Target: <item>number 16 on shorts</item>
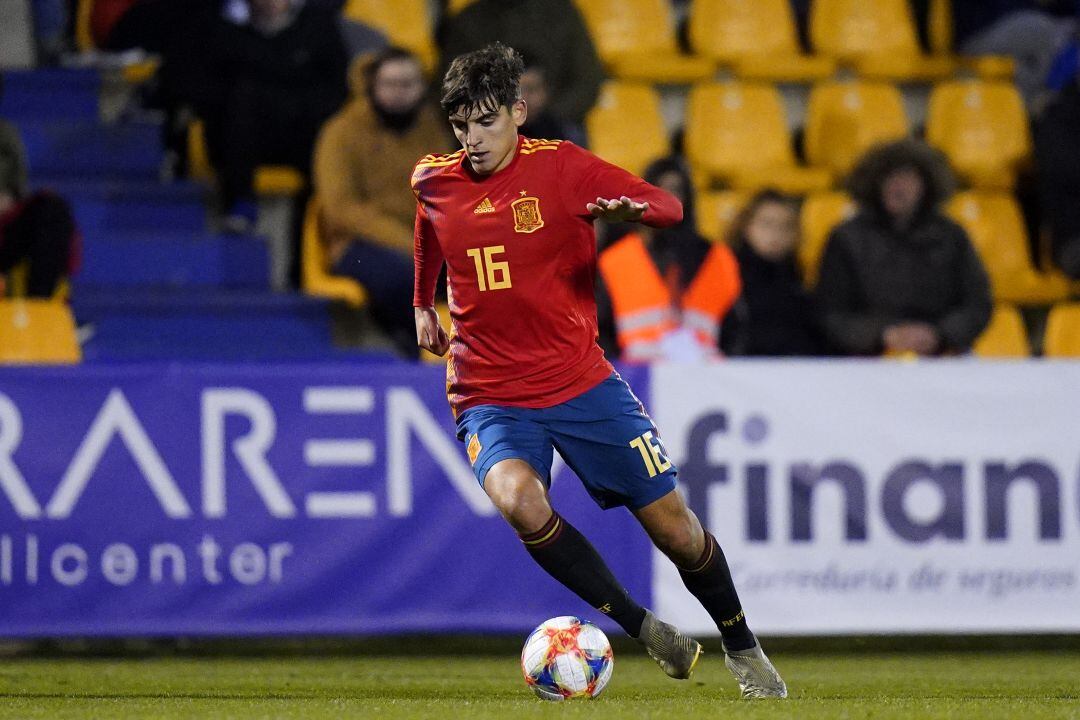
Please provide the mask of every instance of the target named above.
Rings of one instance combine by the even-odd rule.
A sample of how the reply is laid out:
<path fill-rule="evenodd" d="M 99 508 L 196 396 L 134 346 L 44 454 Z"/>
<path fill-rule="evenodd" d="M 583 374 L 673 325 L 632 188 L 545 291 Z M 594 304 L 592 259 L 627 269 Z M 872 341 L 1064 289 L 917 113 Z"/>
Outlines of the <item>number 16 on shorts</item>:
<path fill-rule="evenodd" d="M 640 454 L 647 470 L 650 478 L 671 469 L 671 463 L 659 438 L 654 436 L 652 431 L 647 431 L 643 434 L 635 438 L 629 442 L 630 447 L 636 448 Z"/>

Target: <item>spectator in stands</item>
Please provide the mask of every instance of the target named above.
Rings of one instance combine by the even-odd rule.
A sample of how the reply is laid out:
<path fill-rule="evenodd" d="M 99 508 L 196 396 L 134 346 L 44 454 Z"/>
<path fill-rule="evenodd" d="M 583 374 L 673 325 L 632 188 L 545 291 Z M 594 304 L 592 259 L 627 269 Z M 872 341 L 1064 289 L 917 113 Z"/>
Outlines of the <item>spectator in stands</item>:
<path fill-rule="evenodd" d="M 163 132 L 169 165 L 166 170 L 170 175 L 187 176 L 188 127 L 195 117 L 213 121 L 223 116 L 227 84 L 218 71 L 219 65 L 215 48 L 224 23 L 221 13 L 221 0 L 139 0 L 117 18 L 111 26 L 104 23 L 101 32 L 108 32 L 102 44 L 105 49 L 117 51 L 139 48 L 159 56 L 161 62 L 146 104 L 164 111 L 166 117 Z M 214 122 L 207 132 L 217 131 L 221 122 Z"/>
<path fill-rule="evenodd" d="M 347 52 L 351 61 L 360 55 L 368 53 L 373 53 L 386 48 L 389 44 L 385 35 L 381 32 L 344 14 L 345 0 L 308 0 L 309 3 L 322 6 L 337 14 L 342 35 Z"/>
<path fill-rule="evenodd" d="M 581 126 L 586 113 L 595 102 L 604 73 L 583 20 L 572 0 L 478 0 L 447 21 L 440 35 L 442 54 L 445 64 L 458 55 L 479 49 L 496 40 L 517 49 L 534 64 L 544 68 L 544 74 L 551 91 L 550 112 L 557 120 Z"/>
<path fill-rule="evenodd" d="M 674 226 L 660 229 L 637 225 L 614 241 L 600 253 L 598 264 L 601 280 L 597 285 L 598 316 L 601 327 L 601 340 L 609 356 L 637 362 L 662 359 L 691 360 L 716 357 L 719 353 L 719 338 L 721 323 L 740 293 L 739 271 L 733 253 L 725 243 L 711 244 L 697 233 L 689 172 L 681 158 L 667 158 L 652 163 L 643 174 L 645 180 L 673 194 L 683 202 L 684 219 Z"/>
<path fill-rule="evenodd" d="M 850 190 L 860 207 L 856 215 L 834 229 L 828 241 L 820 269 L 817 298 L 827 339 L 834 351 L 846 355 L 913 354 L 920 356 L 965 353 L 990 320 L 992 305 L 988 277 L 965 231 L 942 214 L 938 208 L 951 192 L 953 181 L 943 155 L 920 141 L 907 139 L 876 147 L 860 160 L 849 180 Z"/>
<path fill-rule="evenodd" d="M 220 33 L 216 48 L 225 89 L 224 110 L 219 117 L 207 119 L 207 140 L 211 159 L 218 171 L 226 231 L 244 232 L 251 228 L 257 212 L 252 191 L 255 167 L 265 164 L 285 164 L 308 175 L 316 136 L 324 122 L 340 108 L 347 96 L 347 56 L 338 27 L 336 14 L 324 7 L 306 5 L 302 0 L 246 0 Z"/>
<path fill-rule="evenodd" d="M 541 139 L 555 139 L 570 140 L 583 145 L 583 139 L 572 125 L 564 122 L 552 114 L 550 107 L 550 92 L 545 71 L 541 65 L 527 63 L 520 82 L 522 98 L 526 101 L 527 113 L 527 120 L 519 129 L 519 134 L 526 137 Z"/>
<path fill-rule="evenodd" d="M 735 220 L 729 233 L 728 244 L 734 248 L 742 282 L 742 295 L 723 325 L 722 346 L 726 354 L 757 356 L 808 356 L 821 354 L 823 343 L 811 297 L 804 287 L 796 257 L 796 249 L 800 239 L 797 207 L 792 199 L 770 189 L 756 194 Z"/>
<path fill-rule="evenodd" d="M 412 245 L 416 202 L 406 182 L 417 159 L 434 148 L 450 148 L 445 121 L 430 104 L 421 65 L 415 56 L 403 49 L 389 47 L 372 58 L 358 58 L 350 68 L 351 101 L 324 126 L 316 145 L 313 178 L 321 209 L 321 228 L 332 273 L 355 278 L 366 288 L 375 320 L 405 354 L 416 356 L 415 325 L 412 309 L 413 276 Z"/>
<path fill-rule="evenodd" d="M 28 192 L 27 166 L 24 148 L 17 129 L 0 118 L 0 297 L 8 292 L 8 277 L 13 268 L 25 262 L 27 266 L 25 295 L 29 297 L 51 297 L 63 277 L 74 273 L 78 263 L 78 236 L 70 208 L 65 200 L 50 191 Z"/>
<path fill-rule="evenodd" d="M 1034 137 L 1041 206 L 1044 225 L 1049 235 L 1055 261 L 1064 272 L 1074 279 L 1080 280 L 1080 74 L 1074 70 L 1073 80 L 1065 85 L 1054 101 L 1048 106 L 1035 126 Z"/>
<path fill-rule="evenodd" d="M 1048 75 L 1055 57 L 1068 41 L 1074 28 L 1077 9 L 1076 0 L 952 0 L 954 23 L 954 43 L 958 52 L 967 55 L 1009 55 L 1016 63 L 1015 81 L 1030 106 L 1037 101 L 1045 88 Z"/>

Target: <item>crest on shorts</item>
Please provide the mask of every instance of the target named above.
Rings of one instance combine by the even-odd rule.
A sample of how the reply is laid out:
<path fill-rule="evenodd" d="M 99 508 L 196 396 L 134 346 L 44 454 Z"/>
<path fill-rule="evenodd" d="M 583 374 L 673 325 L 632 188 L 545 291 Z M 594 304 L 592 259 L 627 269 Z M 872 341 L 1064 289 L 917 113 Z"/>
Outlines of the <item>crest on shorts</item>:
<path fill-rule="evenodd" d="M 535 197 L 521 197 L 511 203 L 515 225 L 515 232 L 524 233 L 531 233 L 543 227 L 544 223 L 540 210 L 539 199 Z"/>
<path fill-rule="evenodd" d="M 477 459 L 482 449 L 480 442 L 479 442 L 477 434 L 473 434 L 468 444 L 467 449 L 470 464 L 475 465 Z"/>

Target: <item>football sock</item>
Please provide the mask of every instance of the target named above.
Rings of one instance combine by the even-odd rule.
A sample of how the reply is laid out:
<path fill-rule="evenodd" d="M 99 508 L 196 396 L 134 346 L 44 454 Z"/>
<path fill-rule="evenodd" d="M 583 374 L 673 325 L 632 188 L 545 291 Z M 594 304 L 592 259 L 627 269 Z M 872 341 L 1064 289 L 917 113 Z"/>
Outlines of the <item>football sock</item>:
<path fill-rule="evenodd" d="M 679 572 L 686 587 L 699 601 L 713 619 L 721 633 L 726 649 L 734 651 L 752 648 L 755 643 L 755 637 L 748 627 L 743 610 L 732 580 L 729 568 L 722 550 L 712 534 L 706 531 L 705 536 L 706 544 L 703 553 L 691 568 L 679 568 Z"/>
<path fill-rule="evenodd" d="M 636 603 L 613 575 L 600 555 L 583 535 L 553 511 L 551 518 L 537 532 L 520 535 L 521 540 L 531 556 L 545 571 L 596 609 L 612 618 L 632 637 L 638 637 L 646 610 Z"/>

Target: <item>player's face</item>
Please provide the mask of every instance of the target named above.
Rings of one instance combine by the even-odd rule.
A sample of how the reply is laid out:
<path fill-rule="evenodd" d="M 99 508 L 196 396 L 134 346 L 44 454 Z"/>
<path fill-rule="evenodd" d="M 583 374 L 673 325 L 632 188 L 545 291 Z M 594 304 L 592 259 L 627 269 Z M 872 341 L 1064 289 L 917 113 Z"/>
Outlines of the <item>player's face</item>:
<path fill-rule="evenodd" d="M 520 100 L 509 107 L 502 105 L 495 109 L 485 105 L 470 109 L 462 108 L 450 116 L 450 122 L 457 140 L 465 151 L 474 172 L 483 175 L 489 175 L 506 167 L 513 159 L 517 144 L 518 129 L 526 120 L 526 105 Z"/>

